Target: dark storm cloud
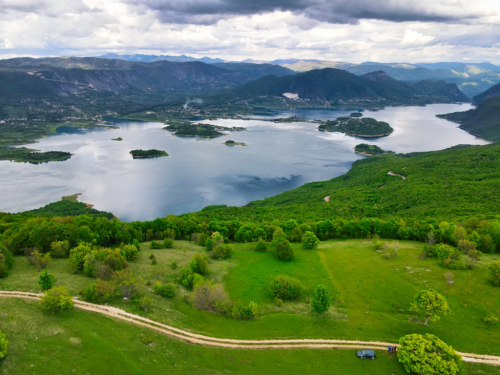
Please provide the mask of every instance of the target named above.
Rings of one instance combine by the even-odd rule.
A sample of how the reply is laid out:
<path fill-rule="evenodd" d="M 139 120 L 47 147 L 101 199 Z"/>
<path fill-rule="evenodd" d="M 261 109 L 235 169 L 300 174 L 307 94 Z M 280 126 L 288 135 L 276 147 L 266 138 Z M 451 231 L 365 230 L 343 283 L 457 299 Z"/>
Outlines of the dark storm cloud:
<path fill-rule="evenodd" d="M 158 12 L 158 17 L 162 22 L 169 23 L 214 24 L 220 20 L 240 15 L 250 15 L 267 13 L 275 11 L 289 11 L 295 14 L 303 15 L 311 19 L 330 23 L 349 24 L 355 24 L 362 19 L 376 19 L 396 22 L 415 21 L 446 22 L 457 22 L 491 15 L 493 11 L 482 9 L 469 12 L 460 0 L 447 0 L 441 1 L 417 0 L 124 0 L 129 4 L 138 6 L 140 8 L 153 10 Z"/>

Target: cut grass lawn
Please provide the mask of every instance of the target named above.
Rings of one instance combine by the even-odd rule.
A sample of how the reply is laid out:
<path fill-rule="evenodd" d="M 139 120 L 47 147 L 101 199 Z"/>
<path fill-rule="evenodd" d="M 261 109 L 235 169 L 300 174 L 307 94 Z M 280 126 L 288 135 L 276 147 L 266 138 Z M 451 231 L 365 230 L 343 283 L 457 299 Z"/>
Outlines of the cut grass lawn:
<path fill-rule="evenodd" d="M 401 375 L 406 374 L 395 355 L 384 351 L 378 351 L 376 360 L 361 360 L 355 357 L 355 350 L 317 350 L 297 349 L 249 350 L 212 348 L 190 345 L 149 330 L 106 317 L 76 309 L 65 313 L 49 314 L 42 312 L 36 302 L 12 299 L 4 299 L 1 305 L 0 329 L 6 334 L 10 342 L 8 355 L 0 364 L 0 372 L 11 374 L 118 374 L 122 375 L 171 373 L 176 374 L 278 374 L 304 373 L 309 374 L 386 374 Z M 500 374 L 500 367 L 470 364 L 465 363 L 468 374 Z M 150 344 L 143 343 L 146 338 Z"/>
<path fill-rule="evenodd" d="M 488 326 L 480 320 L 490 313 L 500 315 L 500 290 L 490 283 L 485 266 L 499 255 L 486 255 L 474 270 L 454 271 L 455 284 L 447 284 L 444 274 L 450 271 L 440 267 L 436 259 L 420 259 L 422 243 L 401 240 L 398 258 L 386 259 L 366 240 L 338 240 L 322 242 L 318 250 L 303 250 L 300 245 L 292 245 L 296 256 L 290 263 L 277 260 L 272 252 L 260 253 L 249 250 L 254 244 L 235 244 L 232 258 L 221 261 L 212 261 L 209 265 L 211 272 L 208 277 L 212 282 L 223 283 L 234 302 L 256 301 L 261 315 L 253 321 L 241 321 L 195 309 L 187 302 L 189 293 L 180 286 L 176 285 L 177 295 L 171 300 L 153 295 L 152 288 L 155 281 L 173 282 L 179 273 L 179 268 L 187 266 L 194 252 L 204 253 L 203 248 L 185 241 L 176 241 L 174 249 L 150 250 L 150 243 L 141 244 L 142 250 L 139 260 L 129 263 L 135 273 L 151 283 L 146 292 L 154 300 L 151 311 L 144 313 L 135 302 L 114 298 L 110 304 L 167 324 L 214 336 L 244 339 L 289 338 L 329 338 L 396 342 L 402 336 L 409 333 L 433 333 L 460 351 L 500 355 L 499 339 L 500 326 Z M 434 288 L 447 297 L 453 314 L 427 326 L 410 321 L 407 310 L 415 294 L 424 288 Z M 305 288 L 305 295 L 297 302 L 287 302 L 277 308 L 267 288 L 272 279 L 281 273 L 299 279 Z M 37 291 L 38 272 L 23 257 L 18 257 L 10 277 L 0 280 L 0 289 L 31 291 Z M 77 291 L 95 280 L 71 273 L 66 259 L 52 261 L 47 270 L 56 275 L 56 284 L 66 285 L 76 296 Z M 320 283 L 326 284 L 337 302 L 327 316 L 318 317 L 310 313 L 309 301 L 315 286 Z M 149 254 L 154 254 L 159 263 L 155 266 L 151 265 Z M 174 260 L 179 267 L 174 270 L 169 266 Z"/>

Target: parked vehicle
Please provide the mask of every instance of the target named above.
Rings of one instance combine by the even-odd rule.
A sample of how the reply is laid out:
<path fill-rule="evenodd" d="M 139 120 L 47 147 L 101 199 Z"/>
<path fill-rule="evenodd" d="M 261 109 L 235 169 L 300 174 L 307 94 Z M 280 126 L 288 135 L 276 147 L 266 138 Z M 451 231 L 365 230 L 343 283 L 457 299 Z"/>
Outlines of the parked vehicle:
<path fill-rule="evenodd" d="M 362 359 L 375 359 L 376 357 L 376 355 L 374 351 L 372 350 L 362 350 L 357 352 L 357 356 Z"/>

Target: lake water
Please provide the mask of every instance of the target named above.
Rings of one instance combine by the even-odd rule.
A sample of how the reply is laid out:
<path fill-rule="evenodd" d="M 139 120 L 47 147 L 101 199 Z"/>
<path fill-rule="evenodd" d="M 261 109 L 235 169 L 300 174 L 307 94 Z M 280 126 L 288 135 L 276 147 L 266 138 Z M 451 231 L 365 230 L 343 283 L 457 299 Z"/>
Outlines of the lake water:
<path fill-rule="evenodd" d="M 80 200 L 94 204 L 96 209 L 113 212 L 123 220 L 146 220 L 173 214 L 180 214 L 199 210 L 207 205 L 222 204 L 241 206 L 253 200 L 262 199 L 299 186 L 307 182 L 329 179 L 345 173 L 354 161 L 363 157 L 354 153 L 353 146 L 363 142 L 400 153 L 405 152 L 439 150 L 459 144 L 488 144 L 483 140 L 479 139 L 458 128 L 456 124 L 436 118 L 435 115 L 471 109 L 469 104 L 437 104 L 424 107 L 405 107 L 389 108 L 376 112 L 364 111 L 365 116 L 388 122 L 395 130 L 390 136 L 376 139 L 364 139 L 346 136 L 341 133 L 324 133 L 317 130 L 317 124 L 309 123 L 276 124 L 257 118 L 250 120 L 219 120 L 205 122 L 227 126 L 242 126 L 248 129 L 211 140 L 177 137 L 162 129 L 164 124 L 122 121 L 116 123 L 121 129 L 91 130 L 60 128 L 59 133 L 42 139 L 32 147 L 43 151 L 60 150 L 76 154 L 69 160 L 38 165 L 0 161 L 0 212 L 18 212 L 36 208 L 58 200 L 63 196 L 82 193 Z M 348 115 L 351 111 L 311 110 L 277 112 L 275 117 L 287 117 L 297 115 L 309 119 L 331 119 Z M 165 149 L 171 156 L 155 159 L 131 159 L 130 149 Z M 248 143 L 247 147 L 221 145 L 227 139 Z M 124 138 L 121 142 L 110 140 L 118 137 Z"/>

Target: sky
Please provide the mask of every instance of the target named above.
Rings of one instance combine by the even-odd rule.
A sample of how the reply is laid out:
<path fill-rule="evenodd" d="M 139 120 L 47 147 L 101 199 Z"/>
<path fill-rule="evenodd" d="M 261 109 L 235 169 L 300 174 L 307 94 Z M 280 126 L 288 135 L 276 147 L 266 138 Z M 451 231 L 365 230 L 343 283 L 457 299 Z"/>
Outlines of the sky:
<path fill-rule="evenodd" d="M 357 63 L 365 61 L 392 62 L 426 62 L 449 61 L 477 62 L 488 61 L 500 65 L 500 0 L 0 0 L 0 58 L 58 56 L 98 56 L 106 53 L 207 56 L 236 61 L 247 59 L 262 60 L 286 59 L 291 58 L 342 61 Z"/>

